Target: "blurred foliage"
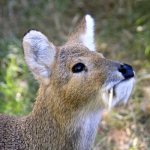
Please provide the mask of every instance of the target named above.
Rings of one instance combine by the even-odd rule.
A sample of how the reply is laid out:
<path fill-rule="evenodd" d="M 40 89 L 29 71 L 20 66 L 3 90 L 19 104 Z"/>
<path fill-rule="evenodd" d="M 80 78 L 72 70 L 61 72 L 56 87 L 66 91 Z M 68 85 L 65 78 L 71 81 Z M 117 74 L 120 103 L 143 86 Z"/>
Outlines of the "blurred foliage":
<path fill-rule="evenodd" d="M 20 115 L 25 114 L 30 111 L 31 107 L 31 99 L 35 100 L 34 99 L 35 94 L 33 95 L 36 91 L 35 83 L 31 83 L 33 77 L 31 77 L 29 73 L 27 75 L 27 68 L 24 61 L 21 48 L 20 41 L 17 40 L 19 39 L 14 39 L 10 41 L 8 40 L 1 40 L 0 43 L 0 68 L 1 66 L 0 74 L 0 112 L 3 112 L 9 114 L 15 114 Z"/>
<path fill-rule="evenodd" d="M 150 41 L 150 4 L 149 0 L 95 0 L 91 1 L 83 0 L 79 1 L 75 0 L 14 0 L 0 0 L 0 112 L 15 115 L 24 115 L 30 113 L 35 98 L 38 85 L 27 68 L 24 60 L 22 47 L 21 45 L 23 34 L 30 29 L 35 29 L 39 30 L 48 36 L 50 40 L 54 42 L 56 45 L 64 43 L 67 38 L 67 36 L 73 29 L 77 23 L 85 14 L 89 13 L 93 15 L 96 21 L 96 33 L 97 49 L 103 53 L 108 58 L 125 62 L 132 64 L 135 69 L 137 77 L 137 85 L 130 102 L 127 108 L 122 108 L 118 111 L 114 110 L 108 115 L 104 114 L 104 122 L 103 120 L 101 126 L 96 143 L 95 150 L 103 149 L 110 150 L 147 150 L 150 146 L 150 141 L 149 134 L 150 129 L 149 125 L 150 121 L 150 96 L 149 92 L 150 88 Z"/>

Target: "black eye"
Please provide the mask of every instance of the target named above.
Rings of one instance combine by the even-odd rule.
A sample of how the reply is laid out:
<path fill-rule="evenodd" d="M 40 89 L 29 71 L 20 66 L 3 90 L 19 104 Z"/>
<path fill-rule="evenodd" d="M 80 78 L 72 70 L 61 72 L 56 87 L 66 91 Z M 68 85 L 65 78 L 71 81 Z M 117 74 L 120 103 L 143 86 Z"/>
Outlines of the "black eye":
<path fill-rule="evenodd" d="M 72 69 L 72 72 L 75 73 L 79 73 L 85 70 L 86 70 L 86 68 L 84 64 L 82 63 L 78 63 L 74 65 Z"/>

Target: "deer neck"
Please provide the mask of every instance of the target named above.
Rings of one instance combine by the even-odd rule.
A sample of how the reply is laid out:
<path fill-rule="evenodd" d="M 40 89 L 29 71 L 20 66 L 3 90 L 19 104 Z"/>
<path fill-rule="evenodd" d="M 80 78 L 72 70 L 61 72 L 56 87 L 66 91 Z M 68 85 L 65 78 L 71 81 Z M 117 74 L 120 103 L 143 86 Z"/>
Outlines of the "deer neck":
<path fill-rule="evenodd" d="M 44 89 L 43 87 L 39 89 L 39 94 L 36 101 L 34 108 L 30 116 L 30 118 L 34 125 L 35 130 L 42 133 L 38 133 L 38 135 L 44 135 L 49 137 L 45 138 L 50 140 L 54 137 L 50 137 L 48 136 L 52 134 L 51 132 L 55 132 L 57 137 L 57 141 L 59 141 L 56 145 L 57 147 L 57 144 L 60 145 L 60 140 L 62 145 L 68 143 L 68 146 L 72 149 L 78 149 L 78 150 L 82 149 L 82 150 L 86 149 L 86 150 L 90 149 L 92 144 L 93 144 L 98 126 L 98 124 L 100 120 L 101 114 L 100 110 L 97 110 L 93 112 L 87 112 L 84 110 L 73 112 L 69 109 L 64 106 L 61 102 L 63 101 L 61 97 L 61 101 L 55 92 L 54 94 L 52 89 L 51 93 L 47 93 L 47 89 Z M 54 96 L 55 93 L 55 98 Z M 87 109 L 89 108 L 84 108 Z"/>

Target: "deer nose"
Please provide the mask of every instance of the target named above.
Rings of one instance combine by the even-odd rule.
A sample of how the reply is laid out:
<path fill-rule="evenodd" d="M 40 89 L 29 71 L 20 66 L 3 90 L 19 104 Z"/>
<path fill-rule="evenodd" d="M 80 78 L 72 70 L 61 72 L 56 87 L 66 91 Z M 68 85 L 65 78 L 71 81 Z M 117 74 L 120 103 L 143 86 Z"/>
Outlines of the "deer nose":
<path fill-rule="evenodd" d="M 119 72 L 121 72 L 125 79 L 128 79 L 134 77 L 134 73 L 133 69 L 130 65 L 126 64 L 122 64 L 121 66 L 120 64 L 119 70 L 118 68 Z"/>

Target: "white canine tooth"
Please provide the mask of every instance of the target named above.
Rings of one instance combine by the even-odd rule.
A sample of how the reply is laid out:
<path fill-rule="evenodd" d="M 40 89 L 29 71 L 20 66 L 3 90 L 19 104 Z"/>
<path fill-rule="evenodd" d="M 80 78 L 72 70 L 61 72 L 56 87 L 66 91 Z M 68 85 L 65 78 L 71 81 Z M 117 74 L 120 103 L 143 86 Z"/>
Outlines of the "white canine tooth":
<path fill-rule="evenodd" d="M 108 109 L 111 110 L 112 106 L 113 94 L 113 88 L 110 89 L 108 104 Z"/>

